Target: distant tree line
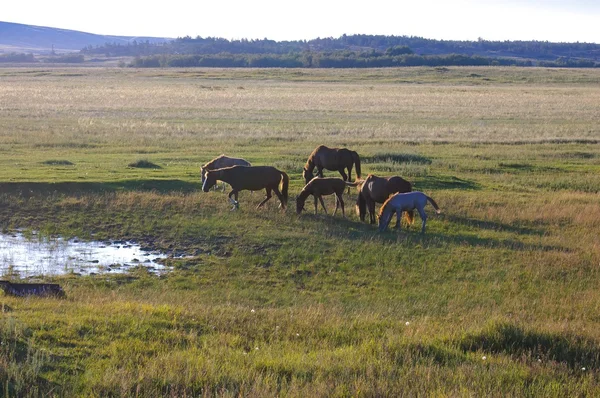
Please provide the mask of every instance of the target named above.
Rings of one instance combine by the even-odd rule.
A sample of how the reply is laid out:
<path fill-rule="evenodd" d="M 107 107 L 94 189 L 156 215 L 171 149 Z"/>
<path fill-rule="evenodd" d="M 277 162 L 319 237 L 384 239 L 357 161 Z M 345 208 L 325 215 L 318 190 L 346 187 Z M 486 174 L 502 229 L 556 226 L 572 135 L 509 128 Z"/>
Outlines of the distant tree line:
<path fill-rule="evenodd" d="M 437 40 L 405 36 L 361 35 L 344 35 L 338 38 L 319 38 L 311 40 L 285 41 L 277 41 L 266 39 L 250 40 L 246 39 L 234 40 L 212 37 L 183 37 L 164 43 L 155 44 L 148 41 L 140 42 L 134 41 L 128 44 L 108 43 L 103 46 L 89 46 L 81 50 L 82 54 L 113 56 L 132 56 L 141 58 L 135 62 L 161 63 L 165 66 L 183 63 L 228 63 L 249 65 L 259 63 L 288 63 L 306 66 L 306 59 L 300 59 L 308 53 L 320 63 L 343 65 L 338 67 L 360 67 L 365 65 L 380 64 L 384 66 L 395 66 L 399 63 L 414 63 L 423 64 L 447 61 L 453 59 L 462 62 L 468 62 L 457 55 L 468 58 L 470 63 L 487 63 L 491 57 L 501 64 L 518 64 L 529 62 L 533 65 L 595 67 L 600 61 L 600 45 L 592 43 L 556 43 L 537 41 L 490 41 L 482 39 L 475 41 L 463 41 Z M 348 56 L 339 55 L 345 52 L 353 54 Z M 152 57 L 148 60 L 140 61 L 143 57 Z M 511 63 L 510 58 L 521 60 Z M 443 56 L 441 61 L 433 56 Z M 317 63 L 309 63 L 313 67 L 317 67 Z"/>
<path fill-rule="evenodd" d="M 61 55 L 55 55 L 41 58 L 41 59 L 36 58 L 33 54 L 21 53 L 11 53 L 7 54 L 0 54 L 0 63 L 35 63 L 39 62 L 54 63 L 83 63 L 85 60 L 84 54 L 72 53 Z"/>
<path fill-rule="evenodd" d="M 26 63 L 37 62 L 37 61 L 33 54 L 17 53 L 11 53 L 7 54 L 0 54 L 0 63 Z"/>
<path fill-rule="evenodd" d="M 471 56 L 459 54 L 433 55 L 425 55 L 407 54 L 395 56 L 376 53 L 368 54 L 357 52 L 342 51 L 318 53 L 311 52 L 282 54 L 236 54 L 224 53 L 209 55 L 156 55 L 144 57 L 137 57 L 128 65 L 132 67 L 255 67 L 266 68 L 270 67 L 287 68 L 356 68 L 422 66 L 492 66 L 496 65 L 509 66 L 533 66 L 533 61 L 513 58 L 496 58 L 473 55 Z M 553 67 L 596 67 L 600 66 L 593 61 L 560 59 L 556 61 L 547 61 L 539 62 L 538 66 Z"/>

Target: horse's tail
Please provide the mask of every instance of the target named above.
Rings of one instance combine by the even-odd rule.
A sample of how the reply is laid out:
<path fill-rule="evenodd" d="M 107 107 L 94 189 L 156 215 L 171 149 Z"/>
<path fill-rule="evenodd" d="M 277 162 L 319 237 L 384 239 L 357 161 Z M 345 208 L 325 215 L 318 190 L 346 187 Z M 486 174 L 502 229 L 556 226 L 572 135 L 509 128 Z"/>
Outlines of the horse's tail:
<path fill-rule="evenodd" d="M 437 204 L 432 198 L 426 195 L 425 195 L 427 199 L 431 204 L 434 208 L 436 210 L 437 214 L 440 214 L 441 212 L 438 205 Z"/>
<path fill-rule="evenodd" d="M 359 192 L 356 204 L 356 212 L 362 222 L 363 221 L 365 220 L 366 212 L 366 201 L 362 193 L 360 192 Z"/>
<path fill-rule="evenodd" d="M 357 152 L 355 151 L 351 151 L 353 161 L 355 165 L 357 177 L 359 180 L 361 177 L 361 167 L 360 158 Z"/>
<path fill-rule="evenodd" d="M 287 207 L 288 199 L 289 181 L 289 177 L 288 176 L 285 172 L 281 171 L 282 179 L 282 187 L 281 194 L 282 192 L 283 202 L 284 208 Z"/>
<path fill-rule="evenodd" d="M 363 183 L 362 179 L 361 181 L 357 180 L 354 182 L 352 182 L 344 181 L 347 186 L 354 187 L 358 187 L 362 185 Z"/>

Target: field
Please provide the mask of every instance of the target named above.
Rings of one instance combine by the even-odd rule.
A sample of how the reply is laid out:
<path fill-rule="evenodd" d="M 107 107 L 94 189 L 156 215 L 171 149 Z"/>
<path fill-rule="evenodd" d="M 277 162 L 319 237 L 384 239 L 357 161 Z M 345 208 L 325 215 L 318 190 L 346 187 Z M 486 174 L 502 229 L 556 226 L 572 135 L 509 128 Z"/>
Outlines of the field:
<path fill-rule="evenodd" d="M 67 299 L 0 297 L 0 396 L 175 396 L 600 396 L 600 69 L 426 68 L 348 70 L 236 69 L 143 70 L 100 68 L 0 68 L 0 226 L 3 232 L 19 230 L 83 239 L 133 239 L 149 247 L 186 254 L 184 258 L 168 260 L 174 271 L 159 277 L 140 267 L 127 274 L 69 275 L 44 278 L 62 284 Z M 441 216 L 428 207 L 427 234 L 419 235 L 420 218 L 407 230 L 378 233 L 374 226 L 360 222 L 354 211 L 355 191 L 345 195 L 347 218 L 313 214 L 311 199 L 304 214 L 296 216 L 294 198 L 303 186 L 300 173 L 308 155 L 319 144 L 351 147 L 361 155 L 363 174 L 401 175 L 439 202 Z M 257 165 L 273 165 L 290 174 L 290 209 L 279 211 L 275 197 L 263 209 L 255 210 L 264 193 L 241 193 L 239 210 L 233 212 L 223 192 L 200 192 L 199 166 L 221 153 L 242 157 Z M 148 161 L 157 168 L 135 167 Z"/>

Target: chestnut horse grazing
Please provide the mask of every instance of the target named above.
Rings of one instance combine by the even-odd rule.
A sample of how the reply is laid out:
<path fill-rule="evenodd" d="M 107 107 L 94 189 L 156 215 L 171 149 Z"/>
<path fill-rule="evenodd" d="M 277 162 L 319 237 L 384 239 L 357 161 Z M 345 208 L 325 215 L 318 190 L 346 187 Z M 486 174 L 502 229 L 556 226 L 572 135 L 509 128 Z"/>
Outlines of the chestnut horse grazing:
<path fill-rule="evenodd" d="M 272 191 L 276 194 L 281 203 L 280 207 L 286 209 L 288 198 L 289 177 L 286 173 L 270 166 L 233 166 L 215 170 L 207 170 L 205 180 L 202 187 L 203 192 L 208 192 L 213 185 L 219 180 L 227 183 L 232 186 L 232 191 L 228 194 L 230 202 L 233 204 L 233 209 L 239 208 L 238 195 L 239 191 L 246 190 L 254 191 L 266 189 L 266 198 L 256 207 L 259 208 L 272 197 Z M 279 189 L 280 184 L 282 184 L 281 192 Z M 232 196 L 236 197 L 233 200 Z"/>
<path fill-rule="evenodd" d="M 206 178 L 206 170 L 214 170 L 237 165 L 244 166 L 252 166 L 249 162 L 243 159 L 239 158 L 235 158 L 226 156 L 222 154 L 202 166 L 201 167 L 201 181 L 203 185 Z M 225 192 L 226 185 L 223 183 L 223 192 Z"/>
<path fill-rule="evenodd" d="M 412 223 L 414 218 L 414 208 L 418 211 L 422 220 L 422 226 L 421 233 L 424 234 L 425 230 L 427 216 L 424 210 L 425 206 L 429 201 L 436 210 L 437 214 L 441 214 L 437 204 L 433 199 L 422 192 L 416 191 L 407 193 L 398 193 L 390 197 L 381 207 L 379 215 L 379 231 L 381 232 L 387 228 L 394 212 L 396 212 L 397 220 L 397 227 L 400 228 L 400 221 L 403 211 L 407 211 L 407 218 L 410 224 Z"/>
<path fill-rule="evenodd" d="M 390 195 L 397 193 L 404 193 L 413 191 L 411 183 L 398 176 L 384 177 L 380 177 L 370 174 L 361 183 L 358 190 L 359 191 L 356 204 L 356 211 L 361 221 L 365 221 L 366 213 L 368 208 L 370 219 L 370 223 L 373 224 L 376 222 L 375 203 L 383 203 L 388 199 Z"/>
<path fill-rule="evenodd" d="M 310 155 L 303 169 L 303 176 L 307 184 L 314 178 L 313 171 L 316 166 L 317 170 L 317 176 L 323 177 L 323 169 L 338 171 L 341 175 L 344 181 L 351 182 L 351 173 L 353 166 L 356 166 L 357 179 L 361 177 L 361 172 L 360 159 L 358 153 L 344 148 L 329 148 L 323 145 L 319 145 Z M 348 174 L 344 171 L 348 169 Z"/>
<path fill-rule="evenodd" d="M 355 186 L 359 183 L 350 183 L 338 178 L 314 178 L 303 188 L 301 192 L 296 198 L 296 211 L 299 215 L 304 208 L 305 202 L 308 196 L 313 195 L 314 199 L 315 214 L 317 214 L 317 207 L 318 209 L 317 199 L 319 200 L 326 214 L 327 212 L 322 196 L 327 195 L 335 194 L 336 198 L 336 207 L 333 215 L 336 214 L 338 207 L 341 207 L 343 217 L 345 217 L 344 202 L 342 196 L 344 191 L 347 186 Z"/>

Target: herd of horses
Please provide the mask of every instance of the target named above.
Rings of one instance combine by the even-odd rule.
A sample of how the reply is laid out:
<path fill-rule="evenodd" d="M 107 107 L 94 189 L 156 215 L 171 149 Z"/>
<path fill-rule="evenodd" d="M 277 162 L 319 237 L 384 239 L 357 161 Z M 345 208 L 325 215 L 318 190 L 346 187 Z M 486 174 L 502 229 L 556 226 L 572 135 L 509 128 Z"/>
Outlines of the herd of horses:
<path fill-rule="evenodd" d="M 357 187 L 358 191 L 356 209 L 361 221 L 365 221 L 367 211 L 372 225 L 376 223 L 375 203 L 382 203 L 378 216 L 379 230 L 386 230 L 395 212 L 397 219 L 396 228 L 400 229 L 402 213 L 406 213 L 407 221 L 411 224 L 414 218 L 414 211 L 417 210 L 422 220 L 421 232 L 424 233 L 427 217 L 424 211 L 425 205 L 429 202 L 439 215 L 439 207 L 433 199 L 421 192 L 412 190 L 412 184 L 399 176 L 381 177 L 369 174 L 366 179 L 361 179 L 361 169 L 360 158 L 357 152 L 344 148 L 329 148 L 321 144 L 310 155 L 303 169 L 302 175 L 306 184 L 296 199 L 296 211 L 299 215 L 303 210 L 307 198 L 312 195 L 314 199 L 315 214 L 317 213 L 319 200 L 326 214 L 327 212 L 322 196 L 335 195 L 336 203 L 335 214 L 340 207 L 345 218 L 343 195 L 346 188 Z M 257 191 L 265 189 L 267 197 L 258 204 L 257 209 L 262 206 L 275 194 L 280 202 L 280 208 L 286 209 L 289 195 L 289 176 L 283 171 L 271 166 L 253 166 L 245 160 L 222 155 L 201 166 L 202 191 L 207 192 L 221 181 L 225 192 L 225 183 L 230 185 L 232 190 L 228 195 L 233 210 L 239 208 L 238 193 L 243 190 Z M 339 172 L 342 178 L 324 178 L 323 169 Z M 358 178 L 353 182 L 351 177 L 354 167 Z"/>

